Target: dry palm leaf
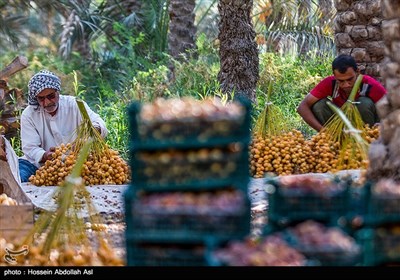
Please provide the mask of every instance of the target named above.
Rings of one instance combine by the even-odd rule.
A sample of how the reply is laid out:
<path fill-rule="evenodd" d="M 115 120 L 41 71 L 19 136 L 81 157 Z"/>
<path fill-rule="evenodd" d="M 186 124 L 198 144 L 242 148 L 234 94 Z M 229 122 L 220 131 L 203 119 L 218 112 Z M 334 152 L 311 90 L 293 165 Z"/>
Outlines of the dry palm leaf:
<path fill-rule="evenodd" d="M 97 225 L 102 224 L 101 219 L 97 214 L 94 206 L 91 201 L 89 193 L 86 189 L 81 176 L 83 164 L 88 156 L 90 147 L 93 143 L 88 141 L 82 148 L 71 173 L 63 182 L 60 188 L 56 190 L 54 198 L 56 199 L 57 207 L 54 212 L 50 211 L 41 213 L 38 218 L 32 230 L 25 239 L 23 244 L 29 244 L 29 255 L 28 264 L 35 264 L 40 261 L 35 257 L 40 256 L 41 261 L 45 262 L 47 259 L 47 264 L 56 265 L 103 265 L 118 264 L 122 265 L 123 261 L 114 255 L 107 241 L 111 239 L 105 235 L 105 232 L 97 232 L 95 238 L 90 239 L 87 233 L 87 223 L 83 215 L 83 211 L 87 211 L 87 216 L 91 223 Z M 98 246 L 97 251 L 92 246 Z M 97 240 L 97 244 L 92 242 Z M 108 253 L 103 254 L 104 250 Z"/>
<path fill-rule="evenodd" d="M 77 219 L 78 215 L 77 210 L 74 204 L 75 200 L 75 194 L 85 189 L 82 185 L 82 180 L 80 176 L 83 164 L 85 162 L 89 151 L 90 143 L 89 141 L 82 149 L 71 173 L 64 181 L 61 188 L 58 188 L 56 195 L 58 207 L 55 213 L 49 213 L 47 212 L 41 215 L 38 221 L 36 222 L 35 227 L 36 232 L 42 233 L 47 232 L 47 236 L 43 245 L 43 252 L 47 254 L 52 247 L 60 245 L 59 243 L 64 243 L 59 239 L 67 238 L 74 242 L 81 242 L 83 238 L 80 234 L 84 234 L 83 222 L 79 219 Z M 61 230 L 65 230 L 66 235 L 60 234 Z M 87 200 L 88 196 L 84 196 Z"/>

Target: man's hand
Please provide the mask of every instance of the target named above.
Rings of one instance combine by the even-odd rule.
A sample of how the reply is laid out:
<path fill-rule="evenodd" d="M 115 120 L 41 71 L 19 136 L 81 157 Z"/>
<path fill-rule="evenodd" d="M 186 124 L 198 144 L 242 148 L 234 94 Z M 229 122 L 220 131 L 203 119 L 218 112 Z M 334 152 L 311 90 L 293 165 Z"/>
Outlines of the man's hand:
<path fill-rule="evenodd" d="M 54 154 L 56 148 L 55 147 L 51 147 L 48 151 L 45 152 L 43 156 L 41 161 L 39 162 L 43 163 L 47 161 L 48 160 L 53 158 L 53 154 Z"/>

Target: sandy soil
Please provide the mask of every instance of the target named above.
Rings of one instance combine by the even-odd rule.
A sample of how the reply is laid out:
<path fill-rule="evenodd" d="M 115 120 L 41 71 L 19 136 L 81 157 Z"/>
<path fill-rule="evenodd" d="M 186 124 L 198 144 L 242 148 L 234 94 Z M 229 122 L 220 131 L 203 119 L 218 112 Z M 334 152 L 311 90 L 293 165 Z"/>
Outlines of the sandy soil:
<path fill-rule="evenodd" d="M 102 218 L 104 230 L 110 237 L 113 246 L 120 257 L 125 258 L 126 254 L 125 234 L 126 230 L 125 216 L 124 193 L 129 187 L 129 185 L 103 185 L 101 186 L 93 186 L 87 187 L 92 201 Z M 251 178 L 248 187 L 248 194 L 251 204 L 251 224 L 250 237 L 257 237 L 261 235 L 263 229 L 267 222 L 268 199 L 266 189 L 265 179 L 257 179 Z M 36 218 L 44 210 L 51 211 L 55 209 L 56 205 L 54 197 L 58 188 L 56 187 L 37 187 L 24 182 L 21 187 L 31 200 L 36 209 Z M 357 171 L 349 171 L 341 172 L 340 175 L 346 176 L 350 174 L 354 179 L 358 179 L 360 173 Z M 95 239 L 94 231 L 88 229 L 88 235 Z M 82 215 L 88 218 L 88 213 L 83 210 Z M 316 176 L 332 176 L 328 174 L 316 174 Z M 302 175 L 293 175 L 297 177 Z"/>

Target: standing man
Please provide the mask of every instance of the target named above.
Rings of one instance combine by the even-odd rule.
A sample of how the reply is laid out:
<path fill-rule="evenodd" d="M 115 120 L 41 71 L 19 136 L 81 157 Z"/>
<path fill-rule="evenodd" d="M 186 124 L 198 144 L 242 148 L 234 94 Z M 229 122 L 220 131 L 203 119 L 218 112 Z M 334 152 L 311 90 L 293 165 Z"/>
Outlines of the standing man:
<path fill-rule="evenodd" d="M 347 100 L 358 76 L 360 75 L 358 67 L 355 60 L 351 55 L 342 54 L 333 59 L 332 66 L 333 75 L 325 78 L 320 82 L 307 94 L 298 107 L 297 111 L 306 123 L 317 131 L 321 130 L 323 126 L 334 113 L 327 104 L 328 97 L 331 97 L 332 102 L 340 108 Z M 375 103 L 379 101 L 382 97 L 386 95 L 386 89 L 376 80 L 372 77 L 367 75 L 363 75 L 362 83 L 360 89 L 355 98 L 356 105 L 364 122 L 372 126 L 380 121 L 376 108 Z"/>
<path fill-rule="evenodd" d="M 19 160 L 19 169 L 22 182 L 28 182 L 30 176 L 35 174 L 36 170 L 47 161 L 45 160 L 51 159 L 56 147 L 62 144 L 74 141 L 76 137 L 76 131 L 82 121 L 82 117 L 74 96 L 61 95 L 61 80 L 53 73 L 46 70 L 41 70 L 32 77 L 28 84 L 28 105 L 21 114 L 21 141 L 23 156 Z M 91 110 L 85 102 L 83 102 L 93 125 L 99 132 L 104 139 L 108 133 L 105 123 L 98 114 Z"/>

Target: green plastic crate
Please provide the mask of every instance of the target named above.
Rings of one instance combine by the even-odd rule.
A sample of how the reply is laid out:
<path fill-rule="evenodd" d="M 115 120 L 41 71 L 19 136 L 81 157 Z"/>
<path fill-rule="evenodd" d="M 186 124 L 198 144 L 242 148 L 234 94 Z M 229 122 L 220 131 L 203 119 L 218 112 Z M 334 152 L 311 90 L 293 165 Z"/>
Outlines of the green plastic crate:
<path fill-rule="evenodd" d="M 356 185 L 358 186 L 350 186 L 349 191 L 349 205 L 348 210 L 346 216 L 346 221 L 345 223 L 346 231 L 350 232 L 353 234 L 358 230 L 363 227 L 365 222 L 364 220 L 366 212 L 365 193 L 363 187 Z"/>
<path fill-rule="evenodd" d="M 206 254 L 208 249 L 206 244 L 200 243 L 163 243 L 143 242 L 139 242 L 135 240 L 127 240 L 127 266 L 180 266 L 178 267 L 187 266 L 207 266 Z"/>
<path fill-rule="evenodd" d="M 265 266 L 271 266 L 275 267 L 280 266 L 316 266 L 320 265 L 316 262 L 308 260 L 304 255 L 299 252 L 284 240 L 280 235 L 280 233 L 277 233 L 272 236 L 265 236 L 255 239 L 249 238 L 233 240 L 220 244 L 207 254 L 207 261 L 210 266 Z"/>
<path fill-rule="evenodd" d="M 229 144 L 237 146 L 237 150 L 233 151 L 228 151 L 227 147 L 219 147 L 203 149 L 191 149 L 168 153 L 168 150 L 142 151 L 138 151 L 131 153 L 131 169 L 132 174 L 131 182 L 137 188 L 151 191 L 160 190 L 174 190 L 184 188 L 200 189 L 217 186 L 224 186 L 241 182 L 248 182 L 250 177 L 249 172 L 249 157 L 248 146 L 241 143 Z M 192 158 L 192 155 L 204 151 L 211 151 L 219 149 L 219 156 L 206 158 Z M 169 161 L 165 160 L 166 155 Z"/>
<path fill-rule="evenodd" d="M 345 181 L 335 181 L 332 183 L 337 185 L 337 190 L 330 193 L 321 194 L 308 191 L 300 191 L 297 189 L 292 189 L 283 187 L 278 179 L 266 178 L 266 191 L 268 195 L 269 206 L 268 211 L 268 220 L 278 225 L 284 226 L 293 222 L 311 219 L 322 221 L 332 224 L 341 223 L 345 223 L 348 210 L 350 204 L 349 201 L 350 197 L 349 192 L 349 182 Z"/>
<path fill-rule="evenodd" d="M 356 237 L 360 245 L 362 246 L 364 254 L 363 260 L 363 264 L 367 266 L 378 266 L 395 263 L 400 264 L 400 228 L 398 225 L 395 229 L 388 227 L 383 226 L 376 228 L 367 228 L 359 230 L 356 234 Z"/>
<path fill-rule="evenodd" d="M 365 211 L 364 218 L 364 222 L 366 226 L 377 226 L 381 224 L 388 223 L 400 223 L 400 197 L 391 195 L 375 195 L 372 190 L 374 186 L 374 182 L 367 182 L 363 189 L 364 195 L 363 199 Z"/>
<path fill-rule="evenodd" d="M 347 233 L 343 228 L 329 225 L 312 220 L 308 220 L 284 229 L 282 235 L 289 244 L 303 254 L 309 259 L 317 262 L 322 266 L 358 266 L 362 264 L 362 250 L 358 243 L 356 238 Z"/>
<path fill-rule="evenodd" d="M 233 117 L 221 117 L 216 116 L 211 118 L 201 118 L 201 117 L 186 119 L 187 118 L 156 121 L 151 123 L 143 121 L 140 117 L 140 112 L 143 104 L 139 102 L 133 102 L 128 108 L 129 126 L 131 147 L 134 149 L 158 149 L 174 147 L 178 148 L 199 147 L 219 145 L 224 145 L 233 142 L 237 142 L 250 143 L 250 128 L 251 118 L 250 114 L 251 106 L 250 101 L 245 100 L 241 101 L 236 101 L 243 109 L 243 114 Z"/>
<path fill-rule="evenodd" d="M 227 206 L 219 210 L 215 208 L 208 210 L 205 208 L 176 208 L 168 209 L 168 207 L 144 207 L 137 194 L 137 190 L 130 188 L 125 195 L 126 217 L 127 228 L 126 233 L 127 238 L 138 240 L 154 241 L 169 240 L 173 241 L 182 240 L 197 242 L 203 242 L 206 240 L 228 240 L 234 238 L 242 238 L 250 233 L 251 217 L 250 202 L 247 196 L 247 193 L 243 192 L 241 201 L 236 203 L 236 205 L 229 210 Z"/>

